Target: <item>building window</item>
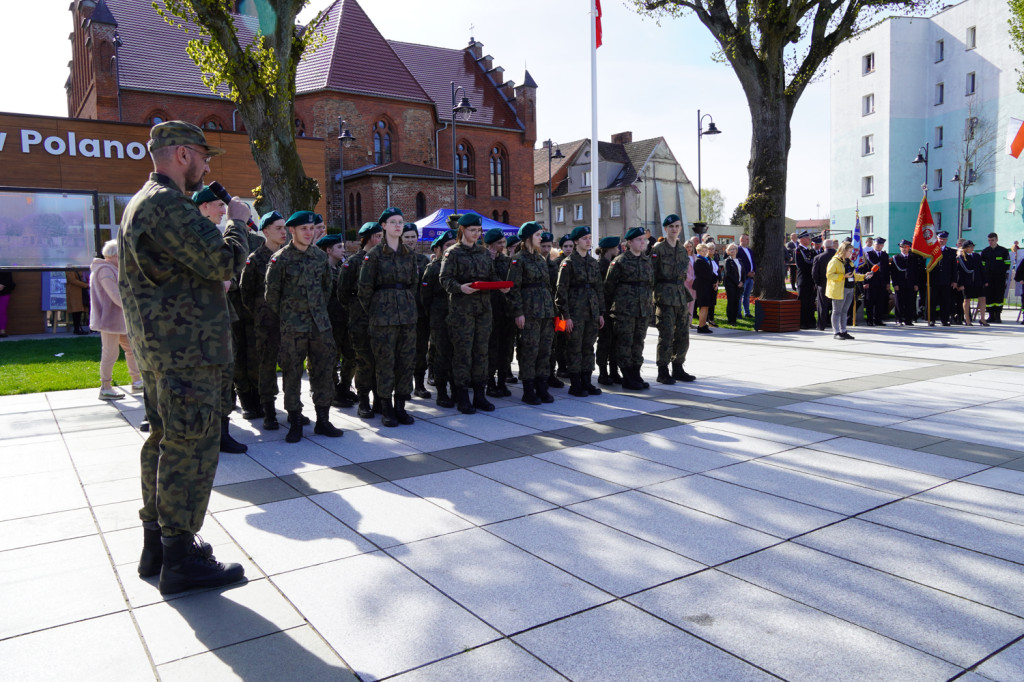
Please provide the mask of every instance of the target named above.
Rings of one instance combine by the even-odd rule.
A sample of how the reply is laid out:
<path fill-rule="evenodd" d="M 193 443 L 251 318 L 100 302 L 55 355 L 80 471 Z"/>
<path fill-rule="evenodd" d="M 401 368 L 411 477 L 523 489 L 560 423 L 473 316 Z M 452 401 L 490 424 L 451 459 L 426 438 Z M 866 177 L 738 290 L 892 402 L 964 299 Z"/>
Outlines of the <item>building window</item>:
<path fill-rule="evenodd" d="M 870 53 L 863 56 L 862 61 L 862 75 L 866 75 L 871 73 L 875 71 L 875 57 L 874 53 Z"/>
<path fill-rule="evenodd" d="M 937 83 L 935 87 L 935 105 L 942 105 L 944 102 L 944 83 Z"/>
<path fill-rule="evenodd" d="M 373 140 L 374 148 L 374 161 L 375 165 L 381 165 L 392 162 L 393 158 L 393 138 L 390 126 L 386 121 L 380 120 L 374 126 Z"/>
<path fill-rule="evenodd" d="M 976 72 L 969 72 L 966 77 L 966 87 L 965 94 L 968 96 L 975 94 L 976 90 Z"/>
<path fill-rule="evenodd" d="M 295 124 L 296 137 L 306 137 L 305 125 L 301 118 L 295 118 L 294 122 Z"/>
<path fill-rule="evenodd" d="M 583 204 L 574 204 L 574 220 L 578 222 L 583 220 Z"/>
<path fill-rule="evenodd" d="M 965 132 L 964 137 L 965 141 L 969 141 L 974 140 L 976 131 L 978 127 L 979 123 L 978 117 L 970 117 L 965 120 Z"/>
<path fill-rule="evenodd" d="M 612 199 L 610 205 L 610 216 L 616 218 L 621 216 L 621 199 Z"/>
<path fill-rule="evenodd" d="M 873 134 L 862 136 L 862 156 L 870 155 L 874 153 Z"/>
<path fill-rule="evenodd" d="M 206 130 L 216 131 L 223 130 L 223 126 L 220 122 L 216 117 L 210 117 L 203 123 L 201 127 Z"/>
<path fill-rule="evenodd" d="M 941 39 L 936 41 L 935 48 L 935 61 L 936 63 L 944 61 L 944 40 Z"/>
<path fill-rule="evenodd" d="M 944 135 L 943 126 L 937 126 L 935 129 L 935 140 L 934 147 L 939 148 L 943 146 L 943 139 Z"/>
<path fill-rule="evenodd" d="M 423 192 L 418 192 L 415 199 L 416 207 L 416 213 L 417 219 L 425 217 L 427 215 L 426 202 L 426 198 Z"/>
<path fill-rule="evenodd" d="M 967 50 L 975 49 L 976 45 L 976 26 L 972 26 L 967 29 L 966 34 L 965 45 Z"/>
<path fill-rule="evenodd" d="M 874 94 L 867 94 L 862 99 L 862 115 L 866 116 L 874 113 L 875 111 Z"/>
<path fill-rule="evenodd" d="M 934 215 L 934 226 L 936 231 L 942 230 L 942 213 L 937 211 Z"/>
<path fill-rule="evenodd" d="M 535 195 L 535 213 L 543 213 L 544 209 L 544 192 L 536 192 Z"/>
<path fill-rule="evenodd" d="M 582 176 L 582 186 L 587 187 L 591 186 L 591 171 L 583 171 Z"/>
<path fill-rule="evenodd" d="M 144 122 L 151 126 L 159 124 L 169 120 L 168 116 L 165 112 L 161 111 L 156 111 L 149 114 L 146 118 Z"/>
<path fill-rule="evenodd" d="M 564 212 L 564 206 L 556 206 L 555 209 L 555 223 L 565 223 Z"/>
<path fill-rule="evenodd" d="M 935 169 L 933 173 L 934 177 L 933 189 L 937 191 L 943 189 L 943 173 L 942 169 Z"/>
<path fill-rule="evenodd" d="M 348 197 L 348 222 L 350 227 L 355 227 L 357 224 L 356 220 L 355 205 L 355 198 L 353 193 L 350 193 Z"/>
<path fill-rule="evenodd" d="M 973 228 L 973 209 L 966 209 L 966 220 L 965 229 L 969 230 Z"/>
<path fill-rule="evenodd" d="M 862 179 L 862 196 L 870 196 L 874 194 L 874 183 L 873 176 L 863 176 Z"/>
<path fill-rule="evenodd" d="M 457 169 L 459 173 L 475 177 L 475 167 L 474 152 L 472 147 L 466 140 L 459 142 L 456 148 L 456 155 Z M 467 196 L 476 196 L 476 183 L 471 181 L 467 183 L 466 192 Z"/>
<path fill-rule="evenodd" d="M 873 220 L 873 216 L 865 216 L 861 218 L 861 232 L 862 236 L 873 235 L 874 231 Z"/>
<path fill-rule="evenodd" d="M 490 180 L 491 196 L 496 197 L 508 197 L 507 161 L 507 158 L 503 149 L 499 147 L 493 147 L 491 151 L 490 160 Z"/>
<path fill-rule="evenodd" d="M 510 224 L 509 223 L 510 216 L 507 210 L 502 212 L 502 214 L 501 221 L 506 224 Z"/>
<path fill-rule="evenodd" d="M 499 214 L 497 210 L 492 211 L 492 219 L 496 221 L 500 220 L 499 219 Z"/>
<path fill-rule="evenodd" d="M 363 215 L 362 208 L 361 193 L 357 192 L 356 195 L 355 205 L 356 207 L 356 219 L 353 224 L 361 225 L 363 222 Z"/>

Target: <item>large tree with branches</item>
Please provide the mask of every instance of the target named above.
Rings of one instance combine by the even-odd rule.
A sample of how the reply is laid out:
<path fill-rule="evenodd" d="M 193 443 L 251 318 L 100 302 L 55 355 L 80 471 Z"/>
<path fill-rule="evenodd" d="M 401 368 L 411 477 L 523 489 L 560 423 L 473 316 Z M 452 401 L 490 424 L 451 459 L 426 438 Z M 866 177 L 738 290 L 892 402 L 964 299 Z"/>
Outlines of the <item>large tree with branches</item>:
<path fill-rule="evenodd" d="M 248 26 L 239 30 L 232 0 L 155 0 L 152 7 L 169 23 L 187 32 L 196 32 L 197 36 L 189 41 L 187 51 L 200 70 L 205 85 L 215 93 L 235 103 L 248 132 L 253 156 L 261 174 L 262 186 L 253 189 L 258 211 L 263 212 L 272 208 L 288 211 L 313 209 L 322 196 L 316 180 L 306 175 L 296 146 L 294 104 L 297 68 L 303 55 L 324 43 L 323 34 L 318 30 L 325 18 L 322 12 L 306 27 L 296 25 L 296 18 L 310 0 L 263 0 L 257 3 L 258 14 L 255 33 Z"/>
<path fill-rule="evenodd" d="M 721 55 L 733 68 L 745 93 L 752 119 L 751 155 L 748 165 L 748 195 L 742 204 L 744 213 L 750 216 L 754 255 L 758 262 L 754 293 L 759 298 L 780 299 L 785 295 L 785 269 L 782 258 L 785 235 L 785 210 L 788 156 L 791 142 L 791 118 L 799 98 L 840 44 L 854 35 L 862 23 L 876 18 L 883 12 L 895 13 L 919 10 L 930 3 L 911 0 L 632 0 L 637 11 L 660 18 L 676 18 L 692 12 L 709 30 L 720 46 Z"/>

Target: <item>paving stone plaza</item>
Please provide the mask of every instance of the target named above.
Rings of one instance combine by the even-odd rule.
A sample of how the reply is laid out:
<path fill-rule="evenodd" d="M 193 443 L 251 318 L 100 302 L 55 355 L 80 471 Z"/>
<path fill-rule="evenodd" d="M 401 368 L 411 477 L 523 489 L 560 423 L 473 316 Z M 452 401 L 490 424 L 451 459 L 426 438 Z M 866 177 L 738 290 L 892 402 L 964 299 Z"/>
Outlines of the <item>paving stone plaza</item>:
<path fill-rule="evenodd" d="M 519 387 L 491 413 L 466 416 L 417 399 L 412 404 L 415 425 L 388 429 L 332 408 L 332 421 L 347 432 L 339 439 L 308 436 L 295 446 L 284 443 L 285 429 L 263 434 L 235 413 L 231 432 L 250 447 L 247 455 L 222 455 L 203 536 L 220 560 L 242 562 L 249 582 L 229 589 L 189 592 L 166 599 L 135 571 L 141 545 L 138 463 L 142 409 L 138 396 L 103 404 L 92 390 L 0 397 L 0 679 L 9 680 L 688 680 L 959 680 L 1014 682 L 1024 679 L 1024 334 L 1024 326 L 1006 324 L 989 328 L 852 329 L 856 341 L 835 341 L 830 333 L 760 334 L 721 331 L 694 339 L 687 364 L 697 383 L 660 386 L 650 361 L 643 372 L 652 389 L 577 399 L 555 389 L 555 403 L 534 407 L 519 402 Z M 652 357 L 657 333 L 651 329 L 646 357 Z"/>

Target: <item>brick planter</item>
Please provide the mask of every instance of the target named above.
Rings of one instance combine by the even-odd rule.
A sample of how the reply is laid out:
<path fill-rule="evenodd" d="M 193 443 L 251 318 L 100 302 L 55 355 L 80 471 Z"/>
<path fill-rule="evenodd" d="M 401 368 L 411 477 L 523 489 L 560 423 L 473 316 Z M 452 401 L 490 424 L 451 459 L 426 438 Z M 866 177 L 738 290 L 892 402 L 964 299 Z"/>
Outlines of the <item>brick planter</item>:
<path fill-rule="evenodd" d="M 794 296 L 781 300 L 767 300 L 755 299 L 754 331 L 775 332 L 794 332 L 800 330 L 800 301 Z"/>

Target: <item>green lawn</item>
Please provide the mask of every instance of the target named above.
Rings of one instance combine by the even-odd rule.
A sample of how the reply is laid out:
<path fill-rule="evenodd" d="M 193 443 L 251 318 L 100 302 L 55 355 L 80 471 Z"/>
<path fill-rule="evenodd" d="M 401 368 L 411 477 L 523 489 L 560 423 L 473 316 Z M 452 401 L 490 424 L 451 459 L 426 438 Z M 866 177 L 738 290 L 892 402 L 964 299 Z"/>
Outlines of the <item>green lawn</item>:
<path fill-rule="evenodd" d="M 43 340 L 6 341 L 0 344 L 0 395 L 22 394 L 48 391 L 100 387 L 99 362 L 101 346 L 99 335 L 84 336 L 64 336 Z M 115 385 L 125 385 L 130 382 L 123 356 L 114 366 L 113 380 Z"/>
<path fill-rule="evenodd" d="M 716 324 L 722 328 L 735 329 L 749 331 L 753 331 L 753 319 L 744 318 L 742 304 L 740 307 L 739 314 L 736 325 L 731 325 L 726 322 L 726 312 L 727 300 L 724 298 L 719 298 L 714 311 L 714 319 Z M 754 307 L 751 303 L 751 312 L 753 313 Z"/>

